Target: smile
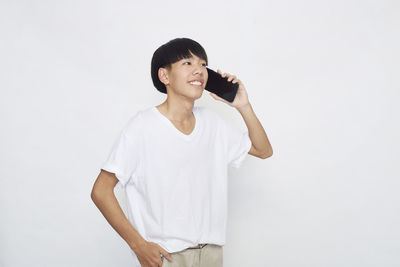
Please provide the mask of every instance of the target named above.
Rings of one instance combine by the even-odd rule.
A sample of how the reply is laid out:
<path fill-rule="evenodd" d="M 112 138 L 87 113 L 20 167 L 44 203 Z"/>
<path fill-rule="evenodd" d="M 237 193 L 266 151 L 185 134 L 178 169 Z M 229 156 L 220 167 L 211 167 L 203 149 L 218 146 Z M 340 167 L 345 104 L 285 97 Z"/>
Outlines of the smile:
<path fill-rule="evenodd" d="M 194 81 L 190 82 L 190 84 L 197 87 L 201 87 L 202 89 L 202 83 L 199 81 Z"/>

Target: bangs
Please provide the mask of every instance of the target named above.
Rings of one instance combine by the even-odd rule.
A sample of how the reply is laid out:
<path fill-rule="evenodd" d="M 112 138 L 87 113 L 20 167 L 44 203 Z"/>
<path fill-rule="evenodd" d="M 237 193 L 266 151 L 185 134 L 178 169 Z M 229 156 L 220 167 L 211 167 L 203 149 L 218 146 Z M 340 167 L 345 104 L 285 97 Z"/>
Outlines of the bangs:
<path fill-rule="evenodd" d="M 164 67 L 166 66 L 174 63 L 183 59 L 187 59 L 192 58 L 192 54 L 196 55 L 196 56 L 205 61 L 208 66 L 208 59 L 206 54 L 204 50 L 199 48 L 195 46 L 190 47 L 183 45 L 185 44 L 178 43 L 177 46 L 171 47 L 170 51 L 169 52 L 164 54 L 165 58 L 164 59 L 165 65 L 160 67 Z"/>

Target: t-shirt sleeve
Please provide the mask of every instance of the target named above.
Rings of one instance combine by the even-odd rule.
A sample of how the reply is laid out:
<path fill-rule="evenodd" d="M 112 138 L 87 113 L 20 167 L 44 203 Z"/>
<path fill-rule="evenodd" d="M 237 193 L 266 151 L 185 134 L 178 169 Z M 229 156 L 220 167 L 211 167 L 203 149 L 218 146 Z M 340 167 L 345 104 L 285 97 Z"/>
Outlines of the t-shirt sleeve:
<path fill-rule="evenodd" d="M 102 165 L 101 168 L 102 169 L 115 174 L 119 181 L 122 186 L 125 186 L 129 180 L 135 173 L 138 168 L 140 160 L 140 153 L 141 135 L 139 123 L 140 117 L 140 113 L 138 113 L 132 117 L 127 124 L 122 130 L 114 142 L 106 160 Z"/>
<path fill-rule="evenodd" d="M 225 122 L 227 140 L 228 160 L 228 165 L 235 168 L 239 168 L 246 156 L 250 150 L 252 143 L 247 130 L 243 130 L 239 128 L 234 126 L 230 122 Z"/>

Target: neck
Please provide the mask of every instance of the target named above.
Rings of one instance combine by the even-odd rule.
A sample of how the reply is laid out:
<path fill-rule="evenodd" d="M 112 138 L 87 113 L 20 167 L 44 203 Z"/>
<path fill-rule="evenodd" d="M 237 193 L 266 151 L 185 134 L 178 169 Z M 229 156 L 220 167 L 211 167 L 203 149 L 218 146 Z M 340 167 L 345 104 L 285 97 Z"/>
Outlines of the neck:
<path fill-rule="evenodd" d="M 167 98 L 163 103 L 158 106 L 160 110 L 164 112 L 165 114 L 170 120 L 175 121 L 180 123 L 184 123 L 190 121 L 193 117 L 193 113 L 192 113 L 194 105 L 194 101 L 182 101 L 182 99 L 173 99 L 169 97 L 167 97 Z"/>

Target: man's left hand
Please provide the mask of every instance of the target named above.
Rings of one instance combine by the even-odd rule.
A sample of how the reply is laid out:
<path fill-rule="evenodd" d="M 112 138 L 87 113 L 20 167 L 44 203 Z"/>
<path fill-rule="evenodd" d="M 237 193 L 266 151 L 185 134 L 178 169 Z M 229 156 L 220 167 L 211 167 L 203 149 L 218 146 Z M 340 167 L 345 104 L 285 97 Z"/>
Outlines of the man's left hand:
<path fill-rule="evenodd" d="M 224 78 L 228 77 L 227 81 L 229 82 L 232 81 L 232 83 L 239 83 L 239 87 L 238 88 L 237 93 L 232 103 L 222 98 L 215 94 L 210 92 L 210 95 L 215 99 L 223 102 L 229 105 L 238 109 L 249 104 L 248 95 L 244 85 L 243 84 L 235 75 L 232 75 L 228 73 L 223 73 L 218 68 L 217 72 Z"/>

